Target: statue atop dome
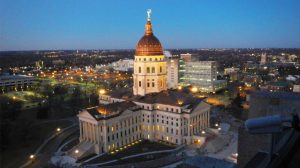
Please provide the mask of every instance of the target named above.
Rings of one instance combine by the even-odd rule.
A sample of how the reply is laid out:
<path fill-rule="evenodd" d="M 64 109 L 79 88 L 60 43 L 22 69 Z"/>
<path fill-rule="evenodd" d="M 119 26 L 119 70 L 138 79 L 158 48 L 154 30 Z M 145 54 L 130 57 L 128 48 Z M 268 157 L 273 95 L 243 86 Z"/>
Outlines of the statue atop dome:
<path fill-rule="evenodd" d="M 152 10 L 150 9 L 147 10 L 148 19 L 149 21 L 152 13 Z"/>

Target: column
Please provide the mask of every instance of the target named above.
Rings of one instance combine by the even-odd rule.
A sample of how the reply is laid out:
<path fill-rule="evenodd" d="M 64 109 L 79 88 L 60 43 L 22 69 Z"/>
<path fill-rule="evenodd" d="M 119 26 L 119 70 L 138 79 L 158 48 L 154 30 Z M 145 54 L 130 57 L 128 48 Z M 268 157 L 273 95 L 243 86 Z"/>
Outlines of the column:
<path fill-rule="evenodd" d="M 79 124 L 80 134 L 80 138 L 79 138 L 81 142 L 83 138 L 82 131 L 82 121 L 79 120 Z"/>

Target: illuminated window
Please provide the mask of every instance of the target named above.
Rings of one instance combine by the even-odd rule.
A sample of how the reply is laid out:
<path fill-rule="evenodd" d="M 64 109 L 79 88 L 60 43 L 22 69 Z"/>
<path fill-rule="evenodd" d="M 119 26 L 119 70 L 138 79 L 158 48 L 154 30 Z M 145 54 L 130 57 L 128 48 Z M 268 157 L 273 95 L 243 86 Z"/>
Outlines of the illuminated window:
<path fill-rule="evenodd" d="M 150 139 L 150 135 L 148 134 L 147 138 L 148 136 L 148 139 Z"/>

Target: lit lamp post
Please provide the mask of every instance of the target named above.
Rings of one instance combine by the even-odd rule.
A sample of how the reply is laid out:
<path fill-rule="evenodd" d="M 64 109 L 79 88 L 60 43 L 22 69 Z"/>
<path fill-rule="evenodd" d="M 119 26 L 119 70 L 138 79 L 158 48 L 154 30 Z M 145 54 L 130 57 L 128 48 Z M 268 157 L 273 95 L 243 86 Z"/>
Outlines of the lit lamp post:
<path fill-rule="evenodd" d="M 59 128 L 57 128 L 56 131 L 59 132 L 62 130 Z"/>
<path fill-rule="evenodd" d="M 99 91 L 100 95 L 102 95 L 106 93 L 104 89 L 102 89 Z"/>
<path fill-rule="evenodd" d="M 79 150 L 77 149 L 73 152 L 76 154 L 80 153 L 79 152 Z"/>
<path fill-rule="evenodd" d="M 33 162 L 35 157 L 32 153 L 29 157 L 31 161 L 32 164 Z"/>

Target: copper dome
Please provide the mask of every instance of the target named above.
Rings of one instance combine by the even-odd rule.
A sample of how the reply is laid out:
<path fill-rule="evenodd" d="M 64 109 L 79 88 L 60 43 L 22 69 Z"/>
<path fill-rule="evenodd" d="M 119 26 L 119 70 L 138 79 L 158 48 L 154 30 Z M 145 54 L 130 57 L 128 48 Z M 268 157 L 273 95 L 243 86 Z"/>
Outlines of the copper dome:
<path fill-rule="evenodd" d="M 138 56 L 148 56 L 159 55 L 163 55 L 163 50 L 162 46 L 160 42 L 153 34 L 152 29 L 152 25 L 149 17 L 147 23 L 145 27 L 146 27 L 145 35 L 140 39 L 136 47 L 136 50 L 135 55 Z"/>

